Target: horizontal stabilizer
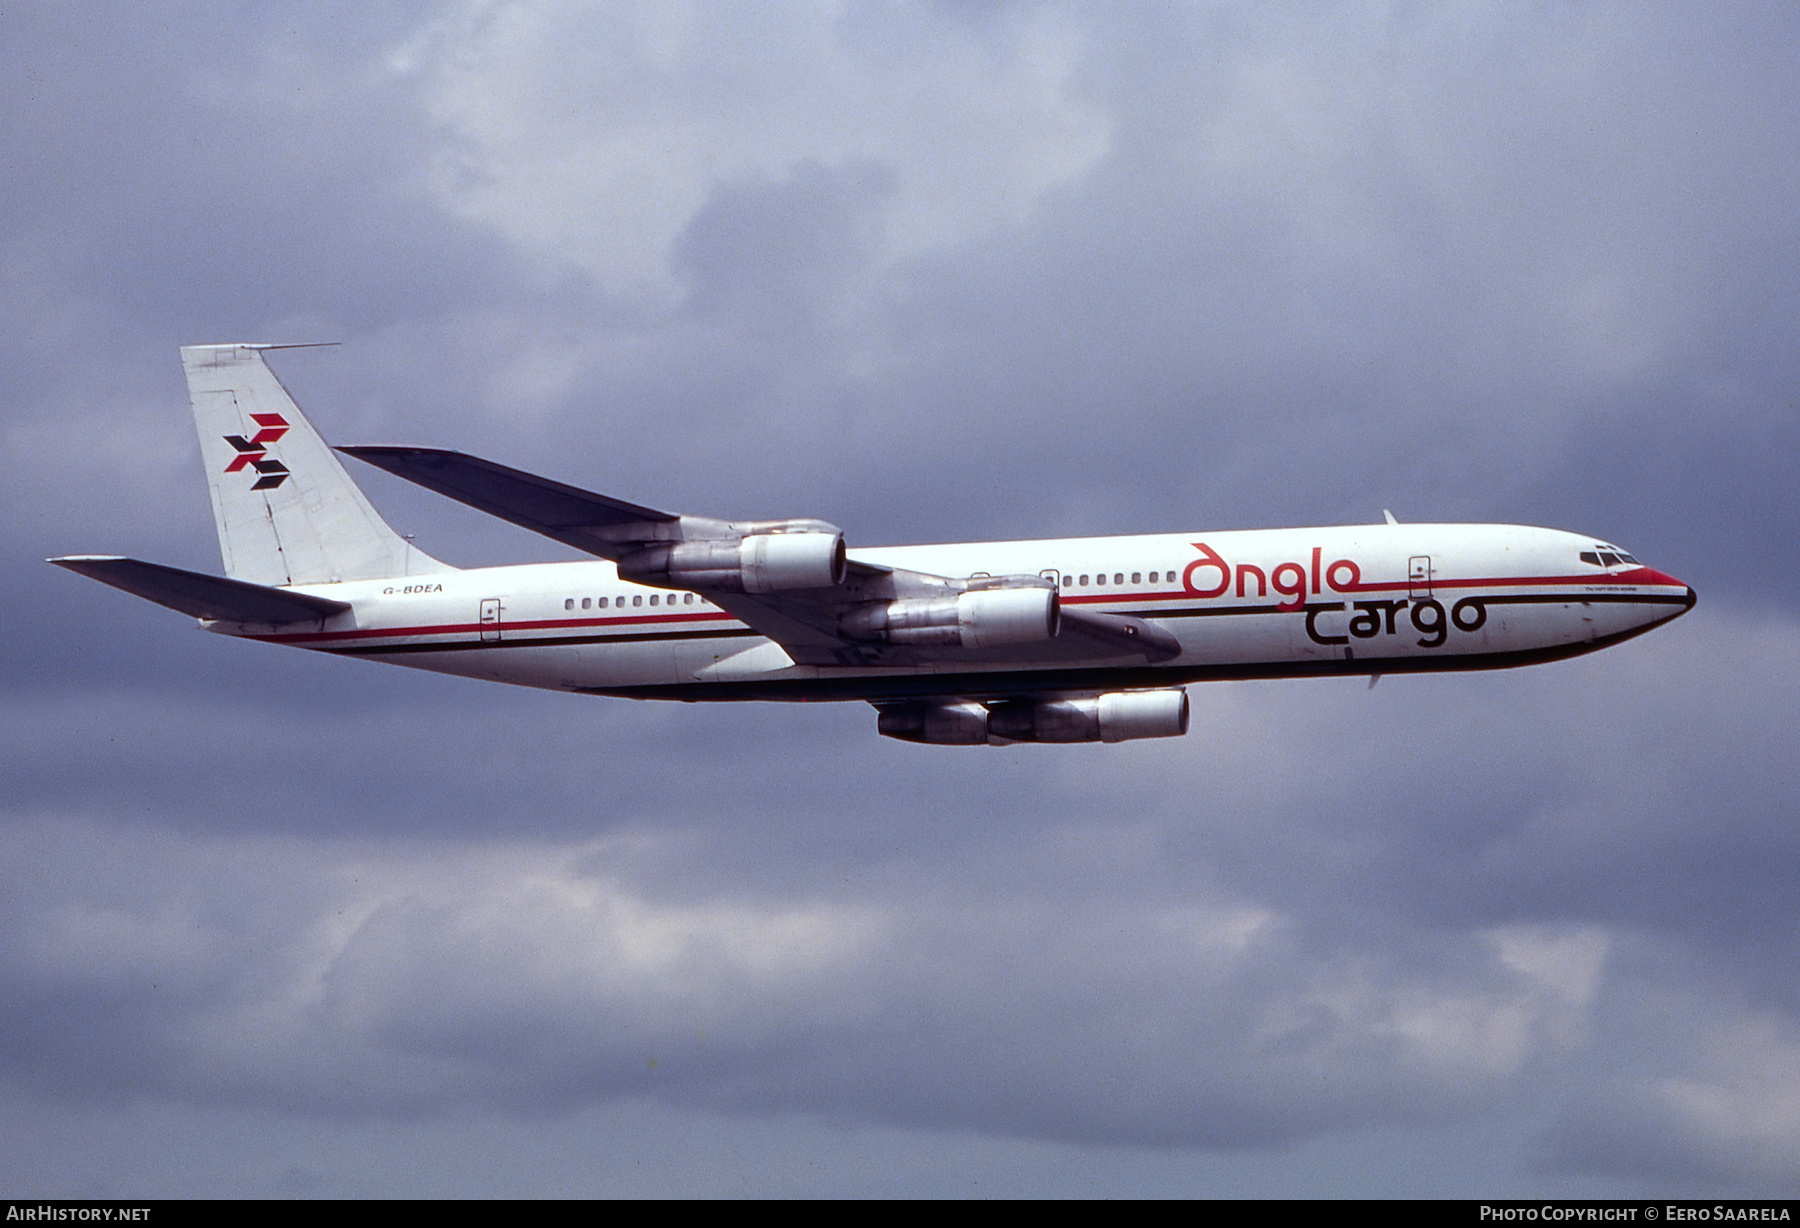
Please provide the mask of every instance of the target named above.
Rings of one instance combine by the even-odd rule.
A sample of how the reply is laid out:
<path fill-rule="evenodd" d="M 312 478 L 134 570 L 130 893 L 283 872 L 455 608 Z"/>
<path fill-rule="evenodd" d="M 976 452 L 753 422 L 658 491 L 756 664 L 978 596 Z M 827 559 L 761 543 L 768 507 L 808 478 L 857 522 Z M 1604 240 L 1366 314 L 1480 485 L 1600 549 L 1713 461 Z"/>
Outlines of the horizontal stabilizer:
<path fill-rule="evenodd" d="M 71 556 L 47 560 L 54 564 L 199 619 L 264 624 L 314 621 L 351 608 L 348 603 L 261 585 L 203 574 L 118 556 Z"/>
<path fill-rule="evenodd" d="M 459 452 L 438 449 L 380 446 L 351 446 L 340 451 L 455 500 L 588 553 L 614 557 L 607 543 L 619 540 L 603 532 L 609 527 L 678 521 L 678 516 L 613 499 Z"/>

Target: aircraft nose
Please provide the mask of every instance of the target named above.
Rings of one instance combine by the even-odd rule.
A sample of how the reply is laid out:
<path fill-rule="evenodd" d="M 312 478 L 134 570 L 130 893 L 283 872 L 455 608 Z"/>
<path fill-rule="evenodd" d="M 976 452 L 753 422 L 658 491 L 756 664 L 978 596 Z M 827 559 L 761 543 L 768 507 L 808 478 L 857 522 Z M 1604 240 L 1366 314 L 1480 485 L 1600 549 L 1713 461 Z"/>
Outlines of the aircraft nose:
<path fill-rule="evenodd" d="M 1693 587 L 1668 574 L 1655 569 L 1644 567 L 1631 575 L 1636 583 L 1651 585 L 1682 588 L 1685 592 L 1682 608 L 1670 617 L 1677 617 L 1691 610 L 1697 602 L 1697 592 Z"/>

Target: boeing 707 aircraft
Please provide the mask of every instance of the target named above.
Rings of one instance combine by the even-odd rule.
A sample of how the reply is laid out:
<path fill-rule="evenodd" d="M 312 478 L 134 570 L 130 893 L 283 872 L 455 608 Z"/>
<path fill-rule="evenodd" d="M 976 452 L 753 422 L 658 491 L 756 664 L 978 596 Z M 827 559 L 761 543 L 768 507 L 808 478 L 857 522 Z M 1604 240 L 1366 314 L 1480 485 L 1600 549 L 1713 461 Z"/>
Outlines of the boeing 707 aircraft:
<path fill-rule="evenodd" d="M 1114 741 L 1185 734 L 1190 710 L 1184 684 L 1211 680 L 1481 669 L 1551 661 L 1623 642 L 1693 608 L 1695 591 L 1612 544 L 1566 531 L 1504 525 L 1384 524 L 1336 527 L 847 549 L 842 531 L 818 519 L 732 521 L 654 510 L 452 451 L 412 447 L 345 447 L 339 451 L 595 557 L 589 561 L 458 569 L 425 555 L 383 521 L 265 363 L 262 345 L 184 346 L 182 353 L 227 576 L 222 578 L 116 556 L 69 556 L 49 561 L 192 616 L 211 632 L 497 681 L 598 695 L 682 700 L 869 701 L 882 735 L 926 744 Z"/>

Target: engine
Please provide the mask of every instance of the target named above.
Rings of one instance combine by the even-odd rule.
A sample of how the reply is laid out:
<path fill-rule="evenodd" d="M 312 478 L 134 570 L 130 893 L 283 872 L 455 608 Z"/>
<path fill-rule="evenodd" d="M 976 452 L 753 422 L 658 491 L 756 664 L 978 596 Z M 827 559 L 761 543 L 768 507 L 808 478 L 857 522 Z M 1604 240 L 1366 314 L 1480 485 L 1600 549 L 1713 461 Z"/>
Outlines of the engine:
<path fill-rule="evenodd" d="M 1151 691 L 1105 693 L 1093 698 L 1013 701 L 992 705 L 989 726 L 991 735 L 1008 740 L 1058 743 L 1100 741 L 1110 743 L 1141 738 L 1183 736 L 1189 724 L 1189 703 L 1185 689 Z"/>
<path fill-rule="evenodd" d="M 899 704 L 883 708 L 878 719 L 878 731 L 885 736 L 921 743 L 948 745 L 978 745 L 992 741 L 1062 743 L 1099 741 L 1109 743 L 1142 738 L 1182 736 L 1188 729 L 1190 707 L 1184 688 L 1148 691 L 1107 693 L 1091 698 L 1000 701 L 986 706 L 970 701 Z"/>
<path fill-rule="evenodd" d="M 878 731 L 881 735 L 911 742 L 944 745 L 980 745 L 989 742 L 988 711 L 980 703 L 962 702 L 958 703 L 922 703 L 896 706 L 882 710 L 878 717 Z"/>
<path fill-rule="evenodd" d="M 736 540 L 686 542 L 651 546 L 619 559 L 618 572 L 622 579 L 638 583 L 707 590 L 759 593 L 785 590 L 835 587 L 843 581 L 846 568 L 846 551 L 842 534 L 818 532 L 755 533 Z"/>
<path fill-rule="evenodd" d="M 839 630 L 848 639 L 901 645 L 978 648 L 1048 641 L 1056 636 L 1061 612 L 1056 589 L 1047 587 L 985 589 L 949 597 L 876 602 L 853 608 L 839 617 Z"/>

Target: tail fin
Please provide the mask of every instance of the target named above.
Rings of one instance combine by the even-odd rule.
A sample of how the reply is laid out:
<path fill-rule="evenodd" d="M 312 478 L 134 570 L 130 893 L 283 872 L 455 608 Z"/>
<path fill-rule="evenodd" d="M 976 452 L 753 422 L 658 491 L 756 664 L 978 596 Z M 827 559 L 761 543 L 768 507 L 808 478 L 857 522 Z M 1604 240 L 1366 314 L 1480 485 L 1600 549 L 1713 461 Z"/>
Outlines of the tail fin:
<path fill-rule="evenodd" d="M 412 547 L 380 518 L 263 360 L 260 345 L 183 346 L 181 353 L 195 417 L 226 572 L 229 577 L 265 586 L 387 578 L 454 570 Z"/>

